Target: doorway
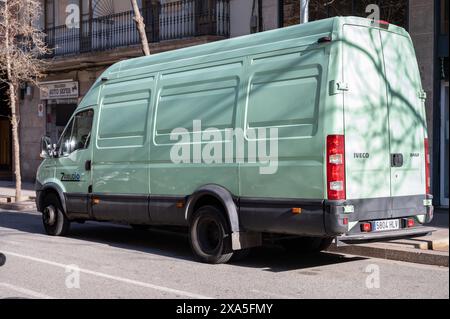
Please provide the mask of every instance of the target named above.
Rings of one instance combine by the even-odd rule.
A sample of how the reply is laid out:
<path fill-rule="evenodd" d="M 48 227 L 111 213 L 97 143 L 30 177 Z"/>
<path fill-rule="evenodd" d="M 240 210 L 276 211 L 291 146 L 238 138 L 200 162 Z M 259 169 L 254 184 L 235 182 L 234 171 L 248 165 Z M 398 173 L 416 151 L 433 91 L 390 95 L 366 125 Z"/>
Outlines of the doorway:
<path fill-rule="evenodd" d="M 449 81 L 443 81 L 441 89 L 441 139 L 440 152 L 441 156 L 440 181 L 441 196 L 440 201 L 440 205 L 449 207 Z"/>

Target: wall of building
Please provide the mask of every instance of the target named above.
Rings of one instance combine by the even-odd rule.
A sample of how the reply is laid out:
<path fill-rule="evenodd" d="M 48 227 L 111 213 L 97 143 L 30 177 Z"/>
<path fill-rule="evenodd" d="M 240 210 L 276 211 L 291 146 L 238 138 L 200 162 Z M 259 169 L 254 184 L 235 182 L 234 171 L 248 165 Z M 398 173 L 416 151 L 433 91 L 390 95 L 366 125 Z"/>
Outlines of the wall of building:
<path fill-rule="evenodd" d="M 259 23 L 259 19 L 258 15 L 260 10 L 258 8 L 259 0 L 230 0 L 230 36 L 235 37 L 250 34 L 251 32 L 251 18 L 253 14 L 256 18 L 256 23 Z M 277 28 L 279 23 L 279 17 L 278 12 L 279 0 L 262 0 L 262 24 L 259 29 L 263 31 L 271 30 Z M 254 1 L 254 13 L 252 11 Z"/>
<path fill-rule="evenodd" d="M 36 173 L 36 170 L 41 161 L 40 156 L 40 137 L 45 135 L 46 127 L 46 116 L 44 111 L 43 117 L 38 117 L 38 106 L 40 99 L 39 90 L 34 87 L 32 96 L 25 96 L 24 100 L 21 101 L 20 106 L 20 128 L 19 132 L 20 146 L 20 160 L 23 180 L 29 181 L 33 181 Z"/>
<path fill-rule="evenodd" d="M 265 31 L 274 29 L 279 27 L 279 0 L 263 0 L 263 30 Z"/>
<path fill-rule="evenodd" d="M 434 97 L 433 96 L 434 74 L 434 59 L 435 55 L 434 48 L 434 1 L 410 0 L 409 9 L 409 31 L 415 48 L 422 80 L 423 87 L 427 93 L 427 99 L 426 103 L 427 113 L 427 118 L 429 129 L 429 137 L 432 142 L 432 117 Z"/>
<path fill-rule="evenodd" d="M 430 146 L 430 154 L 433 154 L 433 150 L 438 151 L 439 145 L 433 145 L 433 106 L 435 101 L 434 92 L 434 61 L 435 57 L 434 46 L 434 25 L 435 21 L 434 12 L 434 1 L 410 0 L 409 5 L 409 32 L 413 41 L 419 66 L 423 87 L 427 94 L 426 106 L 426 110 L 428 129 L 428 134 Z M 432 174 L 432 178 L 437 176 Z M 434 167 L 432 167 L 432 171 L 434 171 Z"/>
<path fill-rule="evenodd" d="M 253 0 L 230 0 L 230 37 L 235 37 L 250 34 L 250 21 L 252 14 L 252 8 Z M 255 14 L 257 14 L 257 10 L 255 7 Z"/>

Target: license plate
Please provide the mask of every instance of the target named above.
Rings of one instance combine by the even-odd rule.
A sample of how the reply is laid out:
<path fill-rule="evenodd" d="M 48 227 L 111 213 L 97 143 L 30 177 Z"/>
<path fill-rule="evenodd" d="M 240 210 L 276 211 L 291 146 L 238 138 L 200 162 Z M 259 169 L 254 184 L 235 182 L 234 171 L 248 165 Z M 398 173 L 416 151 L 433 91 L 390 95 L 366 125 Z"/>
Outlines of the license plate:
<path fill-rule="evenodd" d="M 396 230 L 400 229 L 400 221 L 399 219 L 395 219 L 393 220 L 382 220 L 373 222 L 373 231 L 381 231 Z"/>

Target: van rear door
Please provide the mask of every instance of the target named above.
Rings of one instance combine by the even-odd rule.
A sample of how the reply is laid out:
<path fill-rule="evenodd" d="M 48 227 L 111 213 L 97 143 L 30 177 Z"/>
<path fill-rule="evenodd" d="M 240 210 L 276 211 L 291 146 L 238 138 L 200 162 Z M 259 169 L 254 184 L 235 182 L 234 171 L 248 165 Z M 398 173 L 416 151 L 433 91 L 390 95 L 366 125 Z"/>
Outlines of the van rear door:
<path fill-rule="evenodd" d="M 382 198 L 391 196 L 391 180 L 389 138 L 389 119 L 386 88 L 380 31 L 377 29 L 354 25 L 343 25 L 343 83 L 341 87 L 349 87 L 343 96 L 344 100 L 344 109 L 346 161 L 346 194 L 348 199 Z"/>
<path fill-rule="evenodd" d="M 397 33 L 381 30 L 380 32 L 383 50 L 388 101 L 389 117 L 389 127 L 391 162 L 391 197 L 403 196 L 420 195 L 425 193 L 425 156 L 424 143 L 426 129 L 424 99 L 418 67 L 413 45 L 409 37 Z"/>
<path fill-rule="evenodd" d="M 425 193 L 425 170 L 424 141 L 426 129 L 423 95 L 421 96 L 421 82 L 413 46 L 408 36 L 377 28 L 353 25 L 344 25 L 343 74 L 344 87 L 349 86 L 344 95 L 344 110 L 346 154 L 346 190 L 348 199 L 376 198 L 421 195 Z"/>

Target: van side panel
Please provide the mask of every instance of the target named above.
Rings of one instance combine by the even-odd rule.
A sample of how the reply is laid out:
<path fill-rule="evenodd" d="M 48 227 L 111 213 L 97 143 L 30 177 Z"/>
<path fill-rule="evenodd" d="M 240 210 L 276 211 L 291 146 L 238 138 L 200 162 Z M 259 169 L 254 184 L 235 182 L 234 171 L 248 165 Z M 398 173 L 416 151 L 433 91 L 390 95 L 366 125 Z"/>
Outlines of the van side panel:
<path fill-rule="evenodd" d="M 322 118 L 324 114 L 328 91 L 327 86 L 330 44 L 312 44 L 312 45 L 272 51 L 250 56 L 248 60 L 247 69 L 249 74 L 242 120 L 244 129 L 246 150 L 254 149 L 257 158 L 252 158 L 246 153 L 239 169 L 241 195 L 240 200 L 240 221 L 243 228 L 250 231 L 319 235 L 324 233 L 323 212 L 322 202 L 325 195 L 323 181 L 324 176 L 323 165 L 324 130 Z M 276 155 L 276 163 L 265 162 L 261 155 Z M 302 207 L 302 213 L 297 215 L 292 214 L 291 207 Z M 273 150 L 272 139 L 278 139 L 278 148 Z M 276 130 L 276 136 L 271 136 L 271 130 Z"/>
<path fill-rule="evenodd" d="M 158 95 L 156 103 L 150 150 L 150 183 L 153 195 L 175 196 L 175 201 L 167 198 L 154 198 L 151 205 L 159 207 L 163 205 L 170 207 L 175 205 L 176 196 L 183 198 L 191 194 L 201 186 L 212 183 L 220 185 L 225 188 L 232 194 L 238 194 L 238 168 L 233 158 L 226 158 L 225 148 L 231 141 L 225 137 L 225 129 L 235 129 L 238 109 L 238 94 L 241 83 L 243 68 L 243 59 L 234 59 L 199 65 L 161 73 L 158 88 Z M 157 223 L 176 224 L 184 221 L 184 213 L 183 209 L 173 210 L 171 214 L 160 209 L 151 210 L 152 221 Z"/>
<path fill-rule="evenodd" d="M 154 84 L 154 80 L 151 76 L 147 78 L 114 80 L 106 83 L 102 89 L 92 166 L 93 176 L 93 194 L 101 201 L 92 208 L 95 219 L 116 220 L 125 220 L 130 222 L 149 221 L 148 210 L 148 196 L 150 192 L 148 160 L 149 156 L 148 137 L 148 127 L 151 117 L 150 106 Z M 131 201 L 127 199 L 130 194 L 135 195 Z M 119 196 L 109 196 L 113 194 Z"/>
<path fill-rule="evenodd" d="M 250 57 L 248 68 L 249 77 L 244 108 L 245 148 L 249 150 L 255 148 L 257 157 L 256 162 L 246 154 L 240 166 L 241 197 L 301 198 L 318 199 L 323 198 L 323 160 L 322 156 L 323 138 L 323 130 L 322 123 L 319 119 L 326 94 L 326 77 L 328 58 L 325 46 L 311 46 L 268 52 Z M 260 155 L 276 155 L 276 163 L 272 163 L 272 170 Z M 270 140 L 278 137 L 278 150 L 271 150 Z M 277 136 L 270 137 L 271 130 L 276 131 Z M 266 136 L 260 136 L 264 131 Z"/>

